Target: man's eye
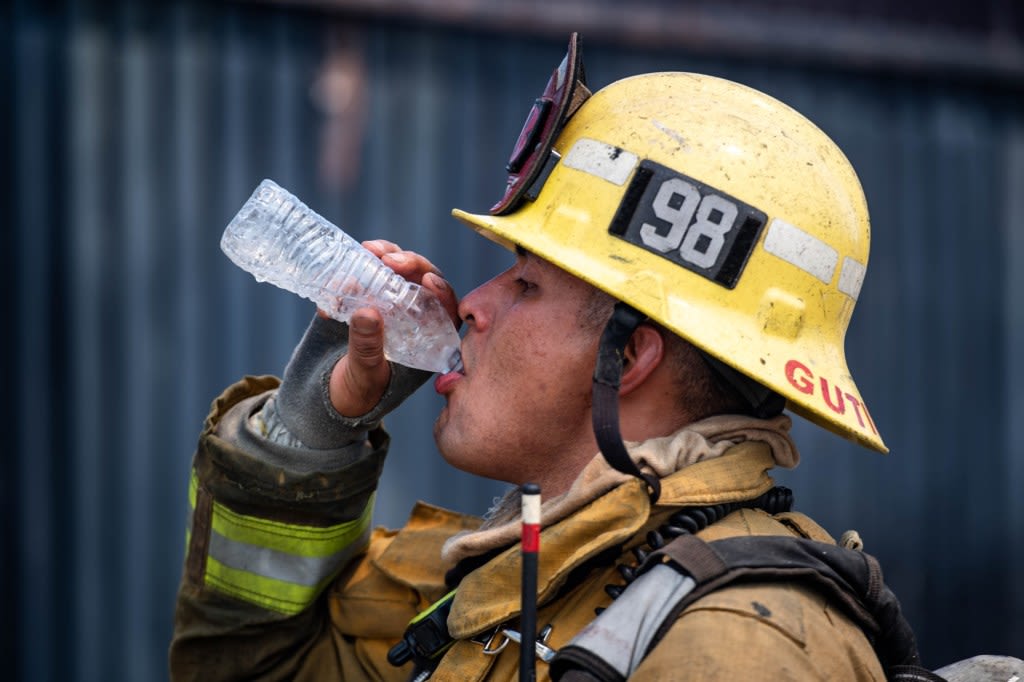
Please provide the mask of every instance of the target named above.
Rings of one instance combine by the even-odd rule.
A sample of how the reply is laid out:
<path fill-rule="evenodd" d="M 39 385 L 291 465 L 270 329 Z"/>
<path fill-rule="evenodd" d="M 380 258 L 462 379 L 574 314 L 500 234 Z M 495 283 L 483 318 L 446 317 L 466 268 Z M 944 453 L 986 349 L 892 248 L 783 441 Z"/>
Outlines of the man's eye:
<path fill-rule="evenodd" d="M 517 278 L 516 283 L 520 288 L 523 293 L 527 293 L 526 292 L 536 288 L 535 284 L 521 278 Z"/>

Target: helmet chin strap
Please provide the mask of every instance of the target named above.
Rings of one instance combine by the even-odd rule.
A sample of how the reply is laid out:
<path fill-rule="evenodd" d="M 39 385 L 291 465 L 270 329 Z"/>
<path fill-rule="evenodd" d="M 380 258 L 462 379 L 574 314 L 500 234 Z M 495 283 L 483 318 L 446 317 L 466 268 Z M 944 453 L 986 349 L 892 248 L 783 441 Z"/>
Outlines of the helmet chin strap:
<path fill-rule="evenodd" d="M 602 455 L 611 466 L 620 472 L 640 478 L 648 484 L 652 505 L 659 498 L 661 488 L 659 479 L 655 475 L 644 473 L 629 455 L 621 438 L 618 393 L 621 383 L 624 347 L 638 326 L 647 320 L 647 316 L 625 303 L 617 302 L 601 337 L 593 381 L 592 419 L 595 436 Z M 782 396 L 752 380 L 704 352 L 700 353 L 715 372 L 739 393 L 747 404 L 752 415 L 761 418 L 770 418 L 782 413 L 786 403 Z"/>
<path fill-rule="evenodd" d="M 656 475 L 644 473 L 630 457 L 621 438 L 619 418 L 619 405 L 618 392 L 620 387 L 623 368 L 623 352 L 626 344 L 634 331 L 648 317 L 627 304 L 619 302 L 615 305 L 613 313 L 602 334 L 599 347 L 593 382 L 593 401 L 592 409 L 594 433 L 602 455 L 611 466 L 620 472 L 637 477 L 646 482 L 652 505 L 660 498 L 661 486 Z"/>

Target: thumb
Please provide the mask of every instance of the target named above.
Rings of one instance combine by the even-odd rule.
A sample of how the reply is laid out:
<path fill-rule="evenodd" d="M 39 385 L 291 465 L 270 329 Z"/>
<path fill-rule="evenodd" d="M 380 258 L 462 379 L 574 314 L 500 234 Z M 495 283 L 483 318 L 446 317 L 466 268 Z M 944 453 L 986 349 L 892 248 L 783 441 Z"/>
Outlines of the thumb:
<path fill-rule="evenodd" d="M 383 350 L 383 322 L 379 312 L 370 308 L 364 308 L 354 312 L 350 320 L 349 339 L 349 354 L 357 367 L 368 370 L 386 362 Z"/>
<path fill-rule="evenodd" d="M 367 413 L 378 403 L 390 380 L 390 366 L 383 353 L 383 321 L 378 311 L 370 308 L 363 308 L 354 312 L 350 320 L 348 353 L 336 365 L 332 372 L 329 387 L 331 403 L 339 413 L 347 417 L 356 417 Z"/>

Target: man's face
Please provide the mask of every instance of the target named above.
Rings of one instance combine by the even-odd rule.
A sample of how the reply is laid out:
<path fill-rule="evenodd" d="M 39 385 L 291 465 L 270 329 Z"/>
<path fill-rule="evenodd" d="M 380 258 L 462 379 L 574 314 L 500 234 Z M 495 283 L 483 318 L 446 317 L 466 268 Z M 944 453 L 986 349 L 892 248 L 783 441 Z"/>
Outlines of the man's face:
<path fill-rule="evenodd" d="M 456 467 L 486 477 L 518 484 L 530 481 L 559 487 L 572 481 L 579 468 L 597 452 L 591 425 L 591 384 L 601 326 L 580 316 L 595 292 L 592 286 L 535 256 L 520 253 L 512 267 L 463 297 L 458 311 L 468 327 L 461 347 L 465 373 L 439 376 L 434 386 L 448 401 L 435 423 L 435 438 L 445 459 Z M 546 492 L 560 492 L 548 487 Z"/>

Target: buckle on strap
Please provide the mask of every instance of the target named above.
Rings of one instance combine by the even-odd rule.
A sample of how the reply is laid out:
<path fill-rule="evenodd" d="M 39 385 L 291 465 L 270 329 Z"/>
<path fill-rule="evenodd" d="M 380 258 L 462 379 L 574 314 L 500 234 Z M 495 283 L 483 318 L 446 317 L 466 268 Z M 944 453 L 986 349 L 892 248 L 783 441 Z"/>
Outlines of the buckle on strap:
<path fill-rule="evenodd" d="M 510 628 L 500 626 L 486 638 L 474 638 L 473 641 L 483 646 L 482 654 L 494 656 L 502 652 L 511 640 L 521 645 L 522 641 L 521 633 Z M 553 626 L 549 624 L 542 629 L 535 643 L 535 651 L 537 658 L 548 664 L 558 652 L 547 645 L 547 641 L 550 636 Z M 500 638 L 500 643 L 495 642 Z"/>

